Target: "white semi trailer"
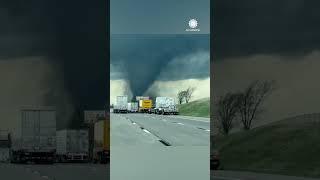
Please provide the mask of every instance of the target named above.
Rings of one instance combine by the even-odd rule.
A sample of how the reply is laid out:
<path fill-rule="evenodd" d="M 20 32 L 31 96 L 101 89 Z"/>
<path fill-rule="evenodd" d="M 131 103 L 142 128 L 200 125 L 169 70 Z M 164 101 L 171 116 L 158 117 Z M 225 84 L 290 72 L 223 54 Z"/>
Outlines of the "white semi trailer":
<path fill-rule="evenodd" d="M 133 113 L 138 112 L 139 108 L 138 102 L 132 102 L 128 103 L 128 112 L 129 112 Z"/>
<path fill-rule="evenodd" d="M 21 119 L 21 131 L 15 132 L 12 138 L 12 145 L 10 151 L 10 159 L 12 163 L 40 162 L 54 163 L 54 161 L 56 150 L 56 112 L 55 108 L 51 107 L 24 107 L 20 109 Z"/>
<path fill-rule="evenodd" d="M 114 113 L 127 113 L 128 111 L 128 96 L 117 96 L 116 99 L 116 104 L 113 110 Z"/>
<path fill-rule="evenodd" d="M 57 145 L 56 160 L 59 162 L 70 162 L 74 161 L 81 162 L 85 162 L 89 161 L 89 139 L 88 130 L 78 130 L 67 129 L 63 130 L 57 131 L 57 137 L 56 139 Z"/>
<path fill-rule="evenodd" d="M 168 97 L 156 97 L 155 108 L 154 112 L 157 114 L 178 114 L 178 109 L 175 103 L 175 102 L 174 98 Z"/>
<path fill-rule="evenodd" d="M 0 163 L 3 162 L 7 162 L 9 159 L 10 151 L 9 146 L 10 148 L 10 136 L 8 132 L 9 131 L 1 131 L 0 129 Z"/>

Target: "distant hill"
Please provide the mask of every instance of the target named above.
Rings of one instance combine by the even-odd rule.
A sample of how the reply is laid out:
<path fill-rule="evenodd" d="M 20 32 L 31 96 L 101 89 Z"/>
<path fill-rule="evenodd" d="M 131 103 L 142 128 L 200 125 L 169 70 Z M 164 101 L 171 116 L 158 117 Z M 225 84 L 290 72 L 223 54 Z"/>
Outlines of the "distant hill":
<path fill-rule="evenodd" d="M 228 136 L 216 135 L 212 137 L 216 147 L 220 151 L 220 155 L 224 169 L 233 170 L 245 170 L 261 172 L 281 174 L 301 176 L 320 177 L 320 116 L 319 112 L 314 114 L 308 114 L 286 119 L 255 128 L 249 131 L 242 131 L 231 134 Z"/>
<path fill-rule="evenodd" d="M 205 98 L 197 100 L 191 102 L 179 105 L 178 106 L 179 110 L 179 114 L 182 115 L 188 116 L 205 117 L 210 117 L 210 98 Z"/>

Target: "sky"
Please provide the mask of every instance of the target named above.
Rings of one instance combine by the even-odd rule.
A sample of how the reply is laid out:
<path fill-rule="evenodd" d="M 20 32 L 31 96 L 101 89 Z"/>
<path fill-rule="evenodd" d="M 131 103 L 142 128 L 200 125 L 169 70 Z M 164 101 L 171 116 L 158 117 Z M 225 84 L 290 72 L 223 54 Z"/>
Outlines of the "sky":
<path fill-rule="evenodd" d="M 176 97 L 176 93 L 180 90 L 193 86 L 205 87 L 196 90 L 194 99 L 196 99 L 210 96 L 210 71 L 209 67 L 210 51 L 209 35 L 210 27 L 210 1 L 206 0 L 195 1 L 189 0 L 179 1 L 164 0 L 160 1 L 140 0 L 135 1 L 125 0 L 113 0 L 111 3 L 111 14 L 110 18 L 111 38 L 110 93 L 111 104 L 115 103 L 115 96 L 127 94 L 131 97 L 136 95 L 159 96 L 172 96 Z M 190 19 L 197 19 L 199 32 L 191 32 L 185 30 L 189 28 L 188 23 Z"/>
<path fill-rule="evenodd" d="M 0 97 L 0 124 L 1 128 L 15 128 L 20 120 L 18 114 L 20 106 L 25 105 L 35 106 L 40 105 L 56 106 L 58 111 L 58 128 L 66 128 L 79 123 L 76 114 L 78 109 L 102 109 L 105 104 L 109 101 L 109 89 L 108 85 L 109 73 L 108 51 L 107 34 L 108 34 L 106 10 L 107 8 L 106 1 L 70 0 L 72 1 L 54 0 L 43 1 L 39 0 L 24 1 L 16 0 L 5 0 L 0 2 L 0 78 L 1 82 Z"/>
<path fill-rule="evenodd" d="M 178 91 L 186 89 L 190 86 L 193 87 L 198 86 L 202 83 L 203 85 L 207 84 L 205 97 L 209 97 L 210 81 L 210 68 L 209 35 L 172 35 L 155 34 L 151 35 L 112 35 L 111 40 L 111 70 L 110 68 L 111 88 L 115 90 L 110 92 L 113 100 L 116 96 L 126 94 L 133 96 L 142 96 L 140 95 L 152 96 L 169 95 L 175 97 Z M 120 84 L 123 90 L 119 91 Z M 194 99 L 200 98 L 195 96 Z M 189 81 L 193 79 L 195 81 Z M 202 89 L 198 89 L 200 92 Z"/>
<path fill-rule="evenodd" d="M 184 30 L 188 27 L 188 20 L 195 18 L 198 22 L 198 27 L 201 31 L 196 33 L 207 34 L 210 32 L 209 24 L 210 18 L 210 0 L 178 0 L 180 1 L 164 0 L 112 0 L 110 1 L 111 11 L 111 33 L 114 34 L 193 34 Z"/>
<path fill-rule="evenodd" d="M 248 0 L 242 1 L 218 0 L 214 2 L 214 39 L 213 37 L 214 62 L 212 66 L 212 73 L 215 76 L 212 83 L 214 99 L 228 92 L 235 92 L 244 89 L 248 84 L 254 80 L 276 80 L 276 89 L 264 103 L 264 112 L 259 118 L 259 123 L 265 123 L 305 113 L 319 113 L 320 97 L 318 94 L 320 87 L 317 82 L 319 77 L 320 57 L 320 26 L 318 22 L 320 18 L 320 13 L 315 7 L 320 7 L 320 2 L 316 1 L 290 0 L 264 0 L 260 1 Z"/>

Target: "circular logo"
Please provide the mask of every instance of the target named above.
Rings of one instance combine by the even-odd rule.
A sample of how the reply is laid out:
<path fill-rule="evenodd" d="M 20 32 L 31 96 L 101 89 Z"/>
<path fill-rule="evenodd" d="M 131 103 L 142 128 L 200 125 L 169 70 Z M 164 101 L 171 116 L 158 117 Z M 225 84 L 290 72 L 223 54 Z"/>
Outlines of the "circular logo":
<path fill-rule="evenodd" d="M 190 22 L 188 23 L 190 28 L 196 28 L 198 25 L 198 23 L 196 19 L 192 19 L 188 21 Z"/>

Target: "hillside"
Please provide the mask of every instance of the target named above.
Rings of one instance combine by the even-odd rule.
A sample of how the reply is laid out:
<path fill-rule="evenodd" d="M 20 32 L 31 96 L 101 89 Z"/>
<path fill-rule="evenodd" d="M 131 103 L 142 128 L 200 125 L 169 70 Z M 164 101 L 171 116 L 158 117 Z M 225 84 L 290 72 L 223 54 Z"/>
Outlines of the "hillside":
<path fill-rule="evenodd" d="M 210 98 L 205 98 L 201 99 L 187 103 L 179 105 L 178 106 L 179 110 L 179 114 L 181 115 L 188 116 L 205 117 L 210 117 Z"/>
<path fill-rule="evenodd" d="M 220 155 L 224 169 L 233 170 L 245 170 L 270 173 L 301 176 L 320 177 L 320 158 L 319 154 L 320 150 L 320 114 L 310 114 L 287 119 L 253 129 L 247 132 L 242 131 L 237 133 L 232 134 L 227 137 L 219 135 L 213 137 L 213 141 L 220 152 Z"/>

